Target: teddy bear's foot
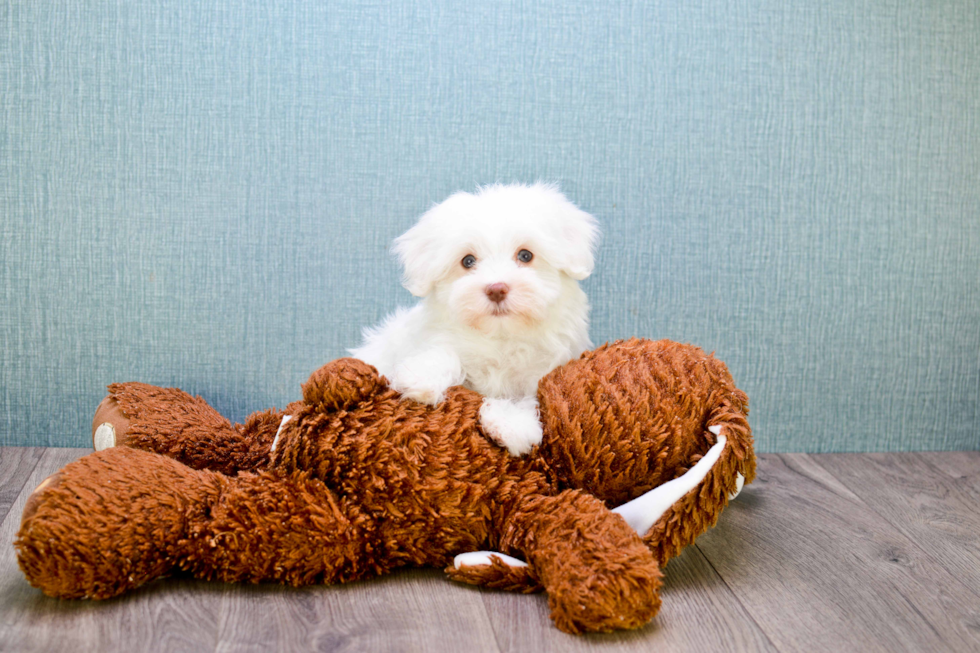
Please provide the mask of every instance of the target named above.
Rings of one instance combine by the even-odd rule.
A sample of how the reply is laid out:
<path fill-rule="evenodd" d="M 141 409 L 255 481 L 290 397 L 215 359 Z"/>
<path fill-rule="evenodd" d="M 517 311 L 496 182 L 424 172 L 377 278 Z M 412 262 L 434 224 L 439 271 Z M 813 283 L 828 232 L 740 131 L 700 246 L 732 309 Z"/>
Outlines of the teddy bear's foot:
<path fill-rule="evenodd" d="M 102 400 L 97 409 L 93 418 L 92 429 L 93 448 L 97 451 L 101 451 L 116 446 L 124 444 L 131 420 L 123 411 L 118 402 L 113 396 L 109 395 Z"/>
<path fill-rule="evenodd" d="M 111 423 L 103 423 L 93 432 L 93 447 L 95 451 L 100 451 L 115 446 L 116 435 L 114 427 Z"/>
<path fill-rule="evenodd" d="M 27 500 L 14 546 L 19 565 L 30 583 L 52 597 L 104 599 L 116 596 L 170 572 L 186 544 L 189 524 L 200 521 L 219 492 L 215 475 L 191 470 L 168 458 L 126 447 L 115 447 L 83 457 L 67 465 L 59 472 L 45 480 Z"/>
<path fill-rule="evenodd" d="M 43 480 L 26 500 L 22 515 L 22 520 L 27 520 L 37 512 L 39 506 L 42 502 L 42 497 L 45 489 L 55 489 L 60 483 L 62 473 L 59 471 Z"/>

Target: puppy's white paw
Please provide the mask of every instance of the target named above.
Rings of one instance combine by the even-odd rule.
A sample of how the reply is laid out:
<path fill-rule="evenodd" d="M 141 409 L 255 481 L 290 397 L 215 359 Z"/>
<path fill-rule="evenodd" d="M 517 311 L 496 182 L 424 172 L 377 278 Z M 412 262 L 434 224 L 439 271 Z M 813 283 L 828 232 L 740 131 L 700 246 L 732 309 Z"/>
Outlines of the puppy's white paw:
<path fill-rule="evenodd" d="M 529 452 L 533 447 L 541 442 L 543 434 L 537 411 L 537 402 L 533 398 L 515 402 L 507 399 L 491 399 L 487 398 L 481 406 L 480 419 L 484 432 L 496 443 L 506 448 L 511 455 L 519 456 Z"/>
<path fill-rule="evenodd" d="M 406 359 L 397 365 L 389 381 L 391 387 L 407 398 L 429 405 L 434 406 L 443 400 L 446 390 L 451 386 L 460 383 L 462 378 L 461 366 L 457 357 L 449 352 L 441 350 L 431 350 L 422 355 L 417 355 Z"/>
<path fill-rule="evenodd" d="M 433 407 L 439 404 L 444 398 L 444 391 L 440 392 L 437 388 L 407 388 L 403 389 L 393 386 L 397 390 L 402 394 L 403 398 L 410 399 Z"/>
<path fill-rule="evenodd" d="M 442 386 L 404 368 L 406 366 L 400 366 L 389 381 L 392 388 L 402 394 L 403 398 L 409 399 L 432 406 L 437 405 L 444 397 L 445 391 L 448 386 Z"/>

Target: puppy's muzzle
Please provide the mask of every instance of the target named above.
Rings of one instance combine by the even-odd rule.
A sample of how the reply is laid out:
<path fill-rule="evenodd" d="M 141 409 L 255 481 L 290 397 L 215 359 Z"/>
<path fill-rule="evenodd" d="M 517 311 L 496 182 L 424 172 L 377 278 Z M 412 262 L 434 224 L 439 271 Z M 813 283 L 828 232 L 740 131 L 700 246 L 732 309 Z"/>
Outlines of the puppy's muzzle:
<path fill-rule="evenodd" d="M 485 289 L 485 292 L 488 298 L 493 302 L 498 304 L 505 299 L 509 291 L 509 286 L 504 283 L 496 283 L 488 285 Z"/>

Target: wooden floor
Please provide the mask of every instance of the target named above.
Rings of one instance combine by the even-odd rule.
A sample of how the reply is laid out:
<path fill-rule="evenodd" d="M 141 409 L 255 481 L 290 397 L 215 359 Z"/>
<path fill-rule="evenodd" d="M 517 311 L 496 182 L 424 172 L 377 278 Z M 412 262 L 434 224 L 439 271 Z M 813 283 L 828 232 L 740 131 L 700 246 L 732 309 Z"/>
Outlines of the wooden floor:
<path fill-rule="evenodd" d="M 980 651 L 980 452 L 895 454 L 767 455 L 760 458 L 759 477 L 722 515 L 718 525 L 667 566 L 662 611 L 652 623 L 639 631 L 576 637 L 557 632 L 549 620 L 546 598 L 487 591 L 448 582 L 437 570 L 414 570 L 347 586 L 303 588 L 229 585 L 170 579 L 159 581 L 130 595 L 106 602 L 52 600 L 28 585 L 17 566 L 12 546 L 25 498 L 42 479 L 87 450 L 4 448 L 0 450 L 0 651 L 337 651 L 572 651 L 592 649 L 626 651 Z"/>

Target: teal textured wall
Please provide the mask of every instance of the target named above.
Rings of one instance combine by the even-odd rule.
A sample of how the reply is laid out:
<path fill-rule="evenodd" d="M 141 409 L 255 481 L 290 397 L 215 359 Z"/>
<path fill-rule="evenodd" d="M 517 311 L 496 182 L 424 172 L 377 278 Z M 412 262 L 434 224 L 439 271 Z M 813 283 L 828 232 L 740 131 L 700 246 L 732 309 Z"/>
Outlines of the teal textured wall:
<path fill-rule="evenodd" d="M 764 451 L 979 449 L 980 441 L 980 4 L 973 0 L 932 3 L 891 0 L 629 2 L 378 2 L 309 0 L 158 2 L 111 0 L 3 0 L 0 9 L 0 444 L 84 446 L 91 414 L 107 382 L 131 379 L 181 387 L 208 399 L 233 419 L 298 397 L 299 385 L 314 368 L 356 344 L 359 330 L 409 298 L 386 246 L 428 206 L 455 191 L 494 181 L 558 181 L 572 199 L 601 220 L 605 233 L 595 275 L 585 283 L 594 305 L 592 336 L 597 342 L 636 335 L 694 342 L 718 353 L 751 397 L 758 448 Z"/>

